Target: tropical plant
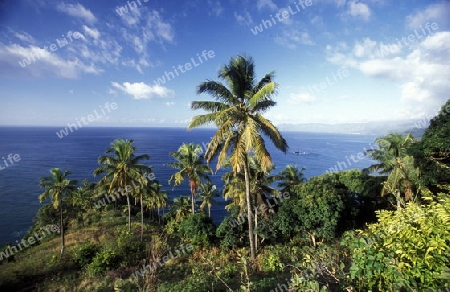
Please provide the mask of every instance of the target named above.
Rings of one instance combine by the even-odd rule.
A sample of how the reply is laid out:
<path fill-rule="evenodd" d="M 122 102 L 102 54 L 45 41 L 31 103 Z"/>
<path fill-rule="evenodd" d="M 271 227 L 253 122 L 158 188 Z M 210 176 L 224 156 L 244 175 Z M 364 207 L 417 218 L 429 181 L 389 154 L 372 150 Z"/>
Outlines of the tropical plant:
<path fill-rule="evenodd" d="M 200 205 L 200 209 L 203 210 L 207 207 L 208 207 L 208 216 L 211 217 L 211 208 L 213 204 L 217 204 L 217 201 L 214 200 L 214 197 L 219 197 L 219 191 L 216 186 L 217 185 L 213 185 L 211 181 L 207 181 L 209 182 L 203 183 L 201 184 L 199 188 L 199 195 L 201 199 L 202 203 Z"/>
<path fill-rule="evenodd" d="M 161 189 L 162 185 L 161 186 L 158 180 L 154 180 L 150 183 L 146 185 L 148 186 L 144 189 L 148 194 L 144 199 L 146 207 L 151 210 L 157 210 L 158 216 L 160 216 L 159 211 L 165 207 L 167 206 L 168 201 L 168 197 L 166 192 Z"/>
<path fill-rule="evenodd" d="M 186 196 L 180 196 L 182 197 L 174 198 L 173 202 L 174 203 L 169 206 L 169 212 L 166 216 L 173 217 L 174 217 L 175 221 L 180 221 L 184 218 L 185 218 L 190 214 L 191 210 L 191 205 L 190 198 Z"/>
<path fill-rule="evenodd" d="M 131 209 L 129 189 L 134 189 L 131 186 L 132 183 L 134 187 L 138 184 L 144 186 L 148 183 L 144 174 L 151 172 L 151 168 L 140 163 L 141 161 L 150 159 L 149 155 L 135 155 L 136 148 L 133 144 L 133 140 L 127 140 L 117 139 L 111 143 L 111 147 L 104 152 L 111 155 L 99 156 L 98 162 L 101 166 L 94 170 L 93 175 L 96 176 L 104 173 L 104 177 L 97 183 L 101 186 L 104 185 L 108 187 L 108 193 L 118 192 L 120 190 L 125 191 L 127 200 L 128 210 L 128 230 L 131 231 Z M 137 193 L 135 188 L 134 194 Z"/>
<path fill-rule="evenodd" d="M 40 187 L 45 189 L 43 193 L 39 195 L 39 200 L 41 203 L 50 197 L 54 209 L 59 209 L 60 213 L 60 224 L 61 248 L 60 255 L 62 256 L 64 252 L 65 244 L 65 238 L 63 222 L 63 197 L 68 195 L 76 189 L 77 181 L 68 179 L 66 177 L 72 173 L 67 170 L 63 173 L 59 168 L 54 168 L 50 170 L 51 176 L 42 177 L 40 181 Z"/>
<path fill-rule="evenodd" d="M 438 115 L 431 119 L 429 126 L 425 131 L 420 141 L 414 143 L 410 152 L 414 157 L 416 164 L 421 171 L 421 180 L 435 195 L 442 190 L 441 186 L 450 184 L 450 140 L 447 138 L 450 137 L 450 99 L 442 107 Z"/>
<path fill-rule="evenodd" d="M 374 141 L 380 148 L 367 151 L 367 155 L 380 162 L 373 165 L 366 169 L 366 171 L 373 172 L 377 172 L 388 175 L 386 180 L 383 184 L 382 195 L 391 194 L 395 196 L 397 208 L 405 207 L 405 201 L 415 200 L 423 188 L 420 184 L 419 177 L 420 176 L 419 169 L 415 167 L 414 158 L 408 154 L 408 151 L 414 141 L 413 135 L 409 134 L 405 136 L 398 134 L 392 133 L 384 137 L 378 138 Z"/>
<path fill-rule="evenodd" d="M 305 168 L 300 169 L 299 171 L 298 166 L 294 165 L 287 165 L 286 168 L 281 171 L 275 178 L 281 182 L 278 183 L 278 187 L 280 187 L 282 192 L 286 192 L 291 193 L 291 189 L 295 186 L 300 184 L 306 181 L 306 179 L 303 174 L 303 170 L 305 170 Z"/>
<path fill-rule="evenodd" d="M 207 173 L 213 173 L 209 166 L 204 163 L 203 155 L 200 154 L 202 150 L 200 145 L 195 145 L 192 143 L 187 144 L 183 143 L 177 151 L 171 153 L 171 156 L 177 160 L 176 162 L 168 163 L 169 166 L 179 170 L 179 171 L 172 175 L 169 180 L 169 184 L 173 182 L 175 186 L 180 185 L 186 177 L 189 182 L 191 197 L 191 204 L 192 202 L 191 211 L 193 215 L 195 212 L 195 202 L 197 191 L 202 179 L 209 180 Z"/>
<path fill-rule="evenodd" d="M 450 264 L 449 252 L 450 240 L 450 231 L 448 222 L 450 222 L 450 201 L 448 197 L 443 197 L 437 202 L 432 202 L 428 205 L 421 206 L 413 202 L 408 203 L 406 207 L 393 211 L 377 211 L 378 223 L 368 225 L 367 231 L 351 231 L 345 235 L 342 244 L 350 249 L 352 260 L 350 271 L 350 276 L 359 291 L 438 291 L 438 288 L 450 288 L 450 282 L 442 276 Z"/>
<path fill-rule="evenodd" d="M 230 59 L 229 63 L 221 68 L 218 77 L 226 82 L 226 86 L 221 82 L 209 80 L 200 84 L 197 90 L 197 94 L 208 93 L 217 101 L 195 101 L 191 103 L 192 109 L 202 109 L 210 113 L 199 115 L 194 117 L 188 127 L 190 129 L 211 123 L 215 124 L 218 128 L 208 145 L 205 156 L 208 162 L 213 158 L 217 157 L 217 169 L 223 167 L 228 156 L 235 175 L 244 171 L 247 209 L 250 222 L 252 217 L 252 212 L 248 158 L 249 154 L 253 154 L 260 165 L 262 170 L 267 172 L 273 167 L 271 157 L 266 147 L 262 134 L 269 138 L 277 148 L 284 152 L 288 149 L 287 143 L 278 130 L 270 121 L 261 115 L 277 103 L 271 99 L 276 92 L 277 83 L 273 82 L 274 72 L 265 75 L 260 81 L 256 82 L 254 60 L 250 57 L 238 56 Z M 253 224 L 249 223 L 248 231 L 250 240 L 250 257 L 255 260 L 255 244 L 253 238 Z"/>

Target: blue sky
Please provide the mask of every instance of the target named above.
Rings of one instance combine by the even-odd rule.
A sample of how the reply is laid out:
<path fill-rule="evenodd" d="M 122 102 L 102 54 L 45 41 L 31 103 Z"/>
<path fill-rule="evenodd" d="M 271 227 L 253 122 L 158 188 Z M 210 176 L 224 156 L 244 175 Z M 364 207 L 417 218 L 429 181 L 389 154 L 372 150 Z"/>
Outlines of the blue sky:
<path fill-rule="evenodd" d="M 254 57 L 258 78 L 275 69 L 279 89 L 275 99 L 279 104 L 266 115 L 277 125 L 284 123 L 334 123 L 413 119 L 433 116 L 450 95 L 450 1 L 331 0 L 291 1 L 258 0 L 150 1 L 101 0 L 97 1 L 7 0 L 0 3 L 0 125 L 38 125 L 63 126 L 84 119 L 85 126 L 187 126 L 191 117 L 202 112 L 190 110 L 191 100 L 211 99 L 206 95 L 196 95 L 196 86 L 207 79 L 216 79 L 219 68 L 233 56 L 244 53 Z"/>

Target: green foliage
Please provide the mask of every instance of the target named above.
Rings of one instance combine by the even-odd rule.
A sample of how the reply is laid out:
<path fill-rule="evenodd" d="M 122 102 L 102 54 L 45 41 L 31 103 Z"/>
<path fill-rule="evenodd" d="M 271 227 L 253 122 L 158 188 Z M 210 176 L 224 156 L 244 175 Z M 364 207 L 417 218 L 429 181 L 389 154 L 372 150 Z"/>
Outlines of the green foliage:
<path fill-rule="evenodd" d="M 121 261 L 121 259 L 116 249 L 108 247 L 103 249 L 95 255 L 92 261 L 87 267 L 89 274 L 94 276 L 99 275 L 111 270 L 118 268 Z"/>
<path fill-rule="evenodd" d="M 134 264 L 145 256 L 144 250 L 145 248 L 143 243 L 135 236 L 130 232 L 126 230 L 122 229 L 119 233 L 117 240 L 117 251 L 122 260 L 123 265 L 129 265 Z"/>
<path fill-rule="evenodd" d="M 293 194 L 292 198 L 281 206 L 274 222 L 283 234 L 287 234 L 302 233 L 311 237 L 313 245 L 318 241 L 331 239 L 335 237 L 336 232 L 341 212 L 344 208 L 344 206 L 341 193 L 333 187 L 333 185 L 328 176 L 312 177 L 307 183 L 292 188 Z"/>
<path fill-rule="evenodd" d="M 248 230 L 247 220 L 247 216 L 237 216 L 238 207 L 234 207 L 230 216 L 225 217 L 221 224 L 217 227 L 216 231 L 216 235 L 219 240 L 222 247 L 227 247 L 233 249 L 241 247 L 248 245 L 248 235 L 247 228 Z"/>
<path fill-rule="evenodd" d="M 271 272 L 280 272 L 284 270 L 285 266 L 282 259 L 282 255 L 280 255 L 279 249 L 270 247 L 268 247 L 263 253 L 261 256 L 262 270 L 262 271 Z"/>
<path fill-rule="evenodd" d="M 96 255 L 100 248 L 98 245 L 87 242 L 81 244 L 75 251 L 73 256 L 73 260 L 77 265 L 80 269 L 86 266 L 91 263 L 93 259 Z"/>
<path fill-rule="evenodd" d="M 450 230 L 449 226 L 450 218 L 450 200 L 446 199 L 438 203 L 434 202 L 426 206 L 420 206 L 414 203 L 408 204 L 406 208 L 395 211 L 378 211 L 379 222 L 368 226 L 367 231 L 348 232 L 341 243 L 349 247 L 352 253 L 352 264 L 349 275 L 359 289 L 375 289 L 387 291 L 403 289 L 414 290 L 436 289 L 450 286 L 450 281 L 439 278 L 445 267 L 450 265 Z"/>
<path fill-rule="evenodd" d="M 442 107 L 438 115 L 431 120 L 429 125 L 420 141 L 414 144 L 410 151 L 420 169 L 423 183 L 436 194 L 439 190 L 438 185 L 450 184 L 450 141 L 448 138 L 450 135 L 450 99 Z"/>
<path fill-rule="evenodd" d="M 209 217 L 203 212 L 192 214 L 180 223 L 179 230 L 185 242 L 191 243 L 196 246 L 209 247 L 215 238 L 215 227 L 210 217 Z"/>

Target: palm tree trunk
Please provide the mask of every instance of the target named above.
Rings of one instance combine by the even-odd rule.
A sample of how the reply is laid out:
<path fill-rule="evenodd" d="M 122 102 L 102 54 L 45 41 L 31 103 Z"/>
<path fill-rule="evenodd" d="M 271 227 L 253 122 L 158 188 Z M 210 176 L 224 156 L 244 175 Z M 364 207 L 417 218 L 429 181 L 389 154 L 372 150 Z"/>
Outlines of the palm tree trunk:
<path fill-rule="evenodd" d="M 128 231 L 131 231 L 131 207 L 129 195 L 127 194 L 126 198 L 127 197 L 128 213 Z"/>
<path fill-rule="evenodd" d="M 63 211 L 62 200 L 60 200 L 60 224 L 61 242 L 61 249 L 60 254 L 61 258 L 64 252 L 65 242 L 64 232 L 63 221 Z"/>
<path fill-rule="evenodd" d="M 256 232 L 255 234 L 255 251 L 259 250 L 258 249 L 258 236 Z M 255 212 L 255 224 L 254 228 L 257 229 L 258 225 L 258 214 L 259 213 Z"/>
<path fill-rule="evenodd" d="M 253 260 L 256 258 L 255 253 L 255 247 L 253 231 L 252 209 L 250 197 L 250 183 L 248 169 L 247 158 L 245 158 L 244 167 L 245 184 L 246 194 L 246 199 L 248 216 L 248 231 L 249 235 L 250 247 L 251 259 Z"/>
<path fill-rule="evenodd" d="M 143 236 L 144 222 L 143 203 L 142 193 L 142 191 L 140 195 L 141 212 L 141 238 L 140 238 L 142 243 L 143 240 Z"/>

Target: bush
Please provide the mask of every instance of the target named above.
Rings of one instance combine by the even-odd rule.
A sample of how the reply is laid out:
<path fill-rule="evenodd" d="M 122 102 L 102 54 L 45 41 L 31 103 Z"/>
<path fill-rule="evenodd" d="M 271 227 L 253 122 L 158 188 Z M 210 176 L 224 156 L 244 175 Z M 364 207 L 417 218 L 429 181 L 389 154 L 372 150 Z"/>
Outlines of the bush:
<path fill-rule="evenodd" d="M 441 274 L 450 264 L 450 230 L 449 226 L 450 218 L 450 200 L 446 199 L 438 203 L 432 203 L 426 206 L 420 206 L 414 203 L 408 204 L 406 208 L 395 211 L 381 211 L 377 212 L 379 223 L 369 225 L 367 230 L 347 233 L 341 243 L 351 249 L 352 261 L 350 276 L 357 288 L 364 290 L 375 289 L 385 291 L 397 291 L 402 289 L 426 291 L 430 289 L 436 292 L 438 288 L 450 287 L 450 281 L 440 278 Z"/>
<path fill-rule="evenodd" d="M 215 238 L 215 227 L 210 217 L 208 217 L 205 213 L 202 212 L 191 215 L 182 221 L 179 227 L 180 232 L 185 241 L 197 246 L 209 247 L 211 243 Z"/>
<path fill-rule="evenodd" d="M 78 267 L 82 268 L 91 263 L 93 259 L 97 253 L 100 249 L 97 245 L 87 242 L 79 246 L 77 250 L 75 251 L 74 255 L 73 260 L 77 265 Z"/>
<path fill-rule="evenodd" d="M 102 274 L 110 270 L 118 268 L 121 261 L 121 259 L 116 250 L 112 248 L 106 248 L 96 254 L 91 263 L 87 267 L 90 274 L 95 276 L 96 275 Z"/>

